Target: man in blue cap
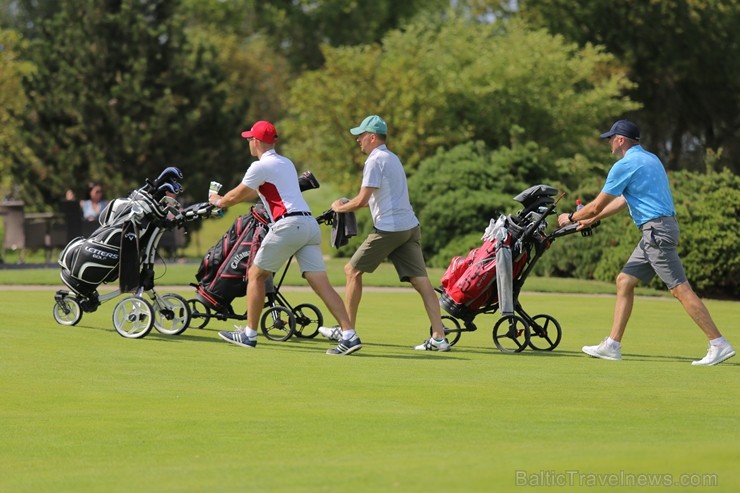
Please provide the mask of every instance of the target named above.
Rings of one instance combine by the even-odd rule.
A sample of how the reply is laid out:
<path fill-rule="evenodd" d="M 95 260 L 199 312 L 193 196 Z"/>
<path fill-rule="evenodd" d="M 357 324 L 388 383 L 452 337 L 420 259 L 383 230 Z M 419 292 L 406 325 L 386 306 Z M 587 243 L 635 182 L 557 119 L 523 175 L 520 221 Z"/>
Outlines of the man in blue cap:
<path fill-rule="evenodd" d="M 597 221 L 615 214 L 627 208 L 635 224 L 642 232 L 642 238 L 616 279 L 617 297 L 611 334 L 597 346 L 584 346 L 582 350 L 592 357 L 613 360 L 621 360 L 621 341 L 633 307 L 635 288 L 640 281 L 647 283 L 657 274 L 683 306 L 689 315 L 709 339 L 709 350 L 704 358 L 691 364 L 697 366 L 713 366 L 734 356 L 735 350 L 722 335 L 712 319 L 706 307 L 690 286 L 677 251 L 679 228 L 675 217 L 676 213 L 667 175 L 659 158 L 641 147 L 639 127 L 629 120 L 617 120 L 608 132 L 603 133 L 600 137 L 609 140 L 612 154 L 620 158 L 610 169 L 604 187 L 596 199 L 579 210 L 558 216 L 559 225 L 564 226 L 571 223 L 579 223 L 578 229 L 583 229 Z"/>
<path fill-rule="evenodd" d="M 363 207 L 369 207 L 374 225 L 374 229 L 345 266 L 346 282 L 345 302 L 351 321 L 351 326 L 356 326 L 357 314 L 362 294 L 362 277 L 364 273 L 372 273 L 382 261 L 388 258 L 392 261 L 402 282 L 410 282 L 422 298 L 432 329 L 432 336 L 413 349 L 432 351 L 449 351 L 450 345 L 446 339 L 438 299 L 429 279 L 420 244 L 420 225 L 410 203 L 405 172 L 398 156 L 389 150 L 386 145 L 388 130 L 386 122 L 377 115 L 370 115 L 364 119 L 358 127 L 350 129 L 361 149 L 368 156 L 364 166 L 361 188 L 357 196 L 346 202 L 340 199 L 332 203 L 331 207 L 334 212 L 342 213 L 355 211 Z M 340 341 L 337 347 L 329 352 L 341 352 L 351 349 L 353 332 L 329 327 L 320 327 L 319 332 L 329 339 Z"/>

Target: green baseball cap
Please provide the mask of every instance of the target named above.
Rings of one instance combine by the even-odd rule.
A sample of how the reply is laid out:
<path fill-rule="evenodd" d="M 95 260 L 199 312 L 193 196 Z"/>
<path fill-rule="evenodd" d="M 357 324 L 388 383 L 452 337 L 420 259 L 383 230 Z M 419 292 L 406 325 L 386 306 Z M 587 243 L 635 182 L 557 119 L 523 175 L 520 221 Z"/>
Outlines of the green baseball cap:
<path fill-rule="evenodd" d="M 361 124 L 357 127 L 350 129 L 350 133 L 353 135 L 359 135 L 365 132 L 386 135 L 387 133 L 387 124 L 382 118 L 376 115 L 370 115 L 363 120 Z"/>

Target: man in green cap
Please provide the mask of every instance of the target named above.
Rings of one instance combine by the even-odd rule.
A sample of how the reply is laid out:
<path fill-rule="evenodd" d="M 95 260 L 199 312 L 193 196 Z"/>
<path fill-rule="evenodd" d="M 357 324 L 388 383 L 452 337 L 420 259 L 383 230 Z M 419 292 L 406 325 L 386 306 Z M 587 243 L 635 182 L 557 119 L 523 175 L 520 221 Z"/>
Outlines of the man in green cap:
<path fill-rule="evenodd" d="M 386 147 L 388 130 L 386 122 L 377 115 L 370 115 L 357 127 L 350 129 L 361 149 L 368 157 L 364 166 L 362 184 L 359 193 L 352 200 L 340 199 L 331 204 L 332 211 L 342 213 L 355 211 L 363 207 L 369 207 L 374 225 L 374 229 L 345 266 L 346 284 L 345 302 L 351 321 L 351 327 L 356 327 L 358 309 L 362 294 L 362 277 L 364 273 L 372 273 L 382 261 L 388 258 L 392 261 L 402 282 L 409 282 L 420 294 L 432 328 L 432 336 L 413 349 L 435 351 L 450 351 L 450 345 L 446 339 L 438 299 L 428 276 L 420 244 L 420 225 L 410 203 L 405 172 L 400 159 Z M 354 334 L 336 327 L 320 327 L 319 332 L 329 339 L 339 341 L 338 348 L 330 351 L 341 351 Z"/>

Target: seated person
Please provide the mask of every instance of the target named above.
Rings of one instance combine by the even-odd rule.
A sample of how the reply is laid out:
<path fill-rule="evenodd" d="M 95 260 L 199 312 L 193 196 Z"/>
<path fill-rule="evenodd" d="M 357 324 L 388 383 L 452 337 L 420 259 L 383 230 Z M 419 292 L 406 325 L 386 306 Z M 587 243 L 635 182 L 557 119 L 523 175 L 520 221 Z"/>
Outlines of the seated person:
<path fill-rule="evenodd" d="M 88 199 L 80 201 L 80 206 L 82 210 L 83 219 L 91 222 L 97 220 L 100 214 L 105 208 L 108 202 L 108 201 L 103 198 L 103 189 L 101 183 L 94 182 L 89 184 Z"/>

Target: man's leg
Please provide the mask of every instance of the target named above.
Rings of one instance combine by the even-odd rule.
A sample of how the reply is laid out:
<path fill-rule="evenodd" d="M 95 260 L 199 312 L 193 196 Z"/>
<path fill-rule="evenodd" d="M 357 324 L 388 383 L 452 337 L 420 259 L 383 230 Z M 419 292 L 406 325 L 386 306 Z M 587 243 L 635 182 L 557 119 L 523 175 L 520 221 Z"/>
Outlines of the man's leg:
<path fill-rule="evenodd" d="M 721 334 L 704 303 L 693 290 L 688 282 L 684 282 L 671 289 L 672 295 L 679 300 L 686 311 L 692 319 L 701 329 L 705 334 L 709 340 L 710 345 L 707 354 L 703 359 L 691 362 L 695 366 L 713 366 L 722 362 L 732 357 L 736 354 L 732 346 Z"/>
<path fill-rule="evenodd" d="M 339 324 L 343 331 L 355 329 L 340 296 L 331 285 L 326 272 L 305 272 L 304 276 L 311 287 L 322 300 Z"/>
<path fill-rule="evenodd" d="M 265 301 L 265 282 L 271 276 L 271 272 L 263 270 L 253 263 L 248 272 L 247 299 L 247 327 L 241 330 L 238 326 L 236 331 L 232 332 L 226 331 L 219 331 L 219 337 L 231 343 L 248 348 L 254 348 L 257 344 L 257 330 L 259 323 L 260 316 L 264 307 Z"/>
<path fill-rule="evenodd" d="M 692 319 L 701 329 L 705 334 L 709 340 L 715 339 L 721 337 L 721 333 L 715 324 L 705 305 L 693 290 L 688 282 L 684 282 L 671 289 L 671 294 L 680 301 L 685 310 Z"/>
<path fill-rule="evenodd" d="M 611 330 L 610 336 L 614 341 L 621 342 L 624 333 L 631 314 L 634 302 L 634 289 L 640 281 L 636 277 L 620 272 L 616 279 L 617 297 L 615 305 L 613 324 Z"/>
<path fill-rule="evenodd" d="M 344 270 L 345 270 L 346 281 L 345 300 L 346 308 L 350 321 L 350 327 L 356 327 L 357 321 L 357 317 L 359 306 L 362 296 L 362 291 L 363 287 L 362 282 L 362 278 L 363 272 L 356 269 L 350 263 L 346 263 Z"/>
<path fill-rule="evenodd" d="M 446 336 L 444 332 L 444 327 L 441 318 L 441 313 L 438 299 L 433 287 L 428 277 L 413 277 L 408 280 L 420 295 L 421 295 L 427 315 L 430 321 L 432 330 L 432 336 L 437 339 L 444 339 Z"/>
<path fill-rule="evenodd" d="M 632 311 L 634 300 L 634 290 L 639 281 L 637 277 L 621 272 L 616 278 L 617 296 L 614 311 L 613 323 L 609 337 L 604 339 L 600 344 L 593 346 L 584 346 L 582 349 L 583 352 L 593 357 L 610 360 L 621 360 L 621 347 L 620 343 L 622 338 Z"/>
<path fill-rule="evenodd" d="M 247 299 L 247 328 L 257 331 L 260 317 L 265 304 L 265 283 L 272 273 L 262 269 L 253 263 L 248 272 Z"/>
<path fill-rule="evenodd" d="M 705 334 L 709 340 L 710 345 L 707 354 L 703 359 L 691 362 L 695 366 L 713 366 L 726 360 L 732 357 L 736 354 L 733 348 L 728 341 L 724 339 L 710 315 L 708 310 L 703 302 L 693 290 L 688 282 L 684 282 L 671 289 L 672 295 L 679 300 L 686 311 L 692 319 L 701 329 Z"/>
<path fill-rule="evenodd" d="M 328 328 L 322 327 L 318 329 L 323 335 L 331 340 L 336 340 L 335 336 L 339 338 L 337 347 L 326 351 L 328 355 L 346 355 L 351 354 L 362 348 L 362 343 L 355 331 L 341 298 L 331 285 L 325 272 L 321 271 L 315 271 L 313 272 L 305 272 L 304 276 L 307 280 L 312 288 L 324 302 L 339 323 L 341 328 L 341 335 L 336 333 L 336 328 Z"/>

